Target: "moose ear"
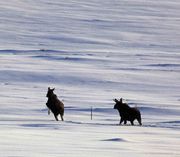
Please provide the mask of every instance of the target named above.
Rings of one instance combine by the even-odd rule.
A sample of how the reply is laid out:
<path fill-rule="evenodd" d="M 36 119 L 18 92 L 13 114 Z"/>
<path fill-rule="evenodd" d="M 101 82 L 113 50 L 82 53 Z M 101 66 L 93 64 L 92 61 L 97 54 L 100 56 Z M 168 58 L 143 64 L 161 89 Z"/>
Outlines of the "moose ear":
<path fill-rule="evenodd" d="M 48 90 L 50 90 L 50 87 L 48 87 Z"/>
<path fill-rule="evenodd" d="M 116 99 L 113 100 L 117 103 L 118 103 L 118 100 Z"/>
<path fill-rule="evenodd" d="M 123 100 L 121 97 L 120 100 L 121 104 Z"/>
<path fill-rule="evenodd" d="M 54 91 L 56 89 L 54 88 L 51 90 Z"/>

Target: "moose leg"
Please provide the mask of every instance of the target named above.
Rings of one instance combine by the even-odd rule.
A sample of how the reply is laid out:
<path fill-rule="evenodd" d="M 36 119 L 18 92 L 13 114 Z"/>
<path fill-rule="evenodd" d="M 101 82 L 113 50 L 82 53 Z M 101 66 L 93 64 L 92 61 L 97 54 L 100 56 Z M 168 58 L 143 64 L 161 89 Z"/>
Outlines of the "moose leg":
<path fill-rule="evenodd" d="M 136 119 L 137 119 L 137 120 L 140 126 L 141 124 L 142 126 L 141 116 L 140 112 L 139 114 Z"/>
<path fill-rule="evenodd" d="M 57 115 L 54 114 L 54 116 L 56 120 L 57 122 L 58 120 L 58 119 Z"/>
<path fill-rule="evenodd" d="M 133 124 L 134 126 L 134 122 L 132 121 L 130 121 L 132 126 Z"/>
<path fill-rule="evenodd" d="M 48 107 L 48 115 L 50 115 L 50 109 Z"/>
<path fill-rule="evenodd" d="M 121 118 L 120 121 L 119 125 L 121 125 L 122 121 L 123 123 L 123 118 Z"/>
<path fill-rule="evenodd" d="M 127 124 L 127 120 L 124 120 L 124 124 L 126 125 Z"/>
<path fill-rule="evenodd" d="M 62 114 L 61 116 L 61 120 L 64 121 Z"/>
<path fill-rule="evenodd" d="M 141 119 L 137 119 L 137 120 L 140 126 L 141 125 L 142 125 Z"/>

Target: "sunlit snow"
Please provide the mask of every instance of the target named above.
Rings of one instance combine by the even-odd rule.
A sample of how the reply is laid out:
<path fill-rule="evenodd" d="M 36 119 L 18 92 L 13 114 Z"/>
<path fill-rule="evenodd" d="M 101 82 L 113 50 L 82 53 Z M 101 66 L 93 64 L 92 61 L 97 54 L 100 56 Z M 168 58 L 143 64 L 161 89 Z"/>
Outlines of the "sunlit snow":
<path fill-rule="evenodd" d="M 105 0 L 101 1 L 93 0 L 86 1 L 80 0 L 68 0 L 64 1 L 56 0 L 5 0 L 0 0 L 0 83 L 1 87 L 0 94 L 0 157 L 70 157 L 74 156 L 81 157 L 117 157 L 121 156 L 150 157 L 179 157 L 180 133 L 180 28 L 180 1 L 176 0 L 132 0 L 117 0 L 111 1 Z M 121 98 L 132 107 L 138 107 L 142 115 L 142 127 L 136 121 L 134 127 L 129 124 L 119 126 L 119 113 L 113 109 L 114 104 L 113 98 Z M 55 93 L 65 105 L 65 121 L 55 121 L 53 114 L 48 115 L 46 94 L 48 87 L 55 87 Z M 91 106 L 93 110 L 93 116 L 91 121 Z"/>

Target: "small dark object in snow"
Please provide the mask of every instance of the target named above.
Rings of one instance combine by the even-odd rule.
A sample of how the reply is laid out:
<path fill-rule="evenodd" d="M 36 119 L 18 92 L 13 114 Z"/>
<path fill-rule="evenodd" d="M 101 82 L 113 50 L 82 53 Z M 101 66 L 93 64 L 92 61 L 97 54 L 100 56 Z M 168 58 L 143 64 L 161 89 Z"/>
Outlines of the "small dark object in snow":
<path fill-rule="evenodd" d="M 124 120 L 124 124 L 126 124 L 128 120 L 129 121 L 131 122 L 131 125 L 134 125 L 134 121 L 136 118 L 140 126 L 141 125 L 142 125 L 141 119 L 141 115 L 140 111 L 136 108 L 133 108 L 129 106 L 128 105 L 127 103 L 123 103 L 122 101 L 122 97 L 120 100 L 114 99 L 114 100 L 116 104 L 114 105 L 114 109 L 117 109 L 119 112 L 121 118 L 120 121 L 120 125 Z"/>
<path fill-rule="evenodd" d="M 50 89 L 50 87 L 48 87 L 48 91 L 46 97 L 48 97 L 48 100 L 46 104 L 48 108 L 49 109 L 48 114 L 50 114 L 50 110 L 52 111 L 56 120 L 58 121 L 58 117 L 56 117 L 60 114 L 62 122 L 63 121 L 64 121 L 63 117 L 64 113 L 64 105 L 57 97 L 53 92 L 55 89 L 56 88 Z"/>

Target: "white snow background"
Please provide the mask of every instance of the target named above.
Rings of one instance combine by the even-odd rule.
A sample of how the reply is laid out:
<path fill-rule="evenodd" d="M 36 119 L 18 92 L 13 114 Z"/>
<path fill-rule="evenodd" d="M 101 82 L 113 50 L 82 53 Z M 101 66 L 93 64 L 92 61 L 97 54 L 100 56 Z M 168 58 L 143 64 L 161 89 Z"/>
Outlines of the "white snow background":
<path fill-rule="evenodd" d="M 180 157 L 180 47 L 180 0 L 174 0 L 101 0 L 90 0 L 86 1 L 80 0 L 0 0 L 0 7 L 0 132 L 0 157 L 7 157 L 112 157 L 126 156 L 145 157 Z M 138 126 L 137 121 L 135 127 L 129 124 L 119 126 L 119 113 L 113 109 L 114 104 L 113 99 L 122 97 L 132 107 L 136 106 L 141 110 L 143 126 Z M 56 88 L 55 92 L 65 105 L 65 121 L 55 121 L 53 114 L 48 115 L 46 105 L 46 94 L 48 86 Z M 90 119 L 90 110 L 93 106 L 93 120 Z"/>

